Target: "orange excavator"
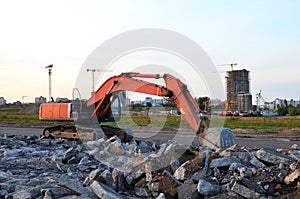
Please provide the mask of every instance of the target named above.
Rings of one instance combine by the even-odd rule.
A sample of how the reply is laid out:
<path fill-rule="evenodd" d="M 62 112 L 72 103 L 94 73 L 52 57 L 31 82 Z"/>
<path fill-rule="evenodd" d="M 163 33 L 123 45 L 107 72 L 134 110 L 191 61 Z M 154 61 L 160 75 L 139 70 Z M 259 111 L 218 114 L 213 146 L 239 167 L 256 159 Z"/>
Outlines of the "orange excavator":
<path fill-rule="evenodd" d="M 200 110 L 198 105 L 188 90 L 187 86 L 177 78 L 169 74 L 165 74 L 161 76 L 158 74 L 143 74 L 130 72 L 132 73 L 123 73 L 119 75 L 108 78 L 86 103 L 86 107 L 92 109 L 90 118 L 97 118 L 98 123 L 106 121 L 118 121 L 121 117 L 120 94 L 124 91 L 130 91 L 164 97 L 171 101 L 180 112 L 190 126 L 198 136 L 202 133 L 204 133 L 208 127 L 208 121 L 207 117 L 200 114 Z M 69 103 L 43 103 L 40 107 L 40 113 L 39 115 L 41 120 L 67 120 L 74 119 L 72 116 L 72 105 Z M 45 128 L 43 134 L 46 137 L 50 137 L 51 134 L 54 134 L 58 137 L 71 138 L 81 138 L 80 132 L 79 134 L 75 125 L 71 126 L 60 125 L 58 126 Z M 100 125 L 107 137 L 117 134 L 122 140 L 126 140 L 128 137 L 124 132 L 118 133 L 121 130 L 116 127 L 110 127 L 106 125 Z M 142 80 L 146 78 L 156 79 L 163 78 L 166 86 L 164 86 Z M 115 103 L 118 104 L 118 108 L 113 110 L 111 106 Z"/>

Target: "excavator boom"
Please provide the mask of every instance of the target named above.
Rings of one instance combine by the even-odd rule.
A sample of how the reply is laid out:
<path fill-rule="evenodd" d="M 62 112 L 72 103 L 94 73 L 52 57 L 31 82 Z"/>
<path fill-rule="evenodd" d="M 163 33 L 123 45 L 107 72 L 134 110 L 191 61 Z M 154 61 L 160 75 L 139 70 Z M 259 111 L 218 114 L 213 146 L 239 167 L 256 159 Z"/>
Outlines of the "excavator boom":
<path fill-rule="evenodd" d="M 147 94 L 165 97 L 169 98 L 174 104 L 184 117 L 188 123 L 193 129 L 197 134 L 203 132 L 208 125 L 206 118 L 199 118 L 200 110 L 198 105 L 195 101 L 188 90 L 186 85 L 178 79 L 173 76 L 165 73 L 162 77 L 165 81 L 166 86 L 164 86 L 145 81 L 137 78 L 152 78 L 156 79 L 161 78 L 160 74 L 151 74 L 129 73 L 123 73 L 117 76 L 114 76 L 105 81 L 99 89 L 95 93 L 87 102 L 87 106 L 90 106 L 94 105 L 95 107 L 93 115 L 97 115 L 98 118 L 103 118 L 107 113 L 111 105 L 111 102 L 107 103 L 114 93 L 122 91 L 130 91 Z"/>

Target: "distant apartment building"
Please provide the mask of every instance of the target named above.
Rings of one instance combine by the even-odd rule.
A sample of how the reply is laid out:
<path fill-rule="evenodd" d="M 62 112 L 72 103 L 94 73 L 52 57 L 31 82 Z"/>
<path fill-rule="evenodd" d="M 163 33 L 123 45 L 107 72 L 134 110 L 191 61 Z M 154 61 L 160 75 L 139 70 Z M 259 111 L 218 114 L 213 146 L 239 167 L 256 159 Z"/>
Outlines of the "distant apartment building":
<path fill-rule="evenodd" d="M 46 97 L 40 96 L 41 97 L 36 97 L 35 100 L 36 105 L 37 104 L 46 103 L 47 101 Z"/>
<path fill-rule="evenodd" d="M 135 100 L 130 102 L 132 103 L 130 104 L 138 105 L 142 105 L 143 103 L 143 101 L 141 100 Z"/>
<path fill-rule="evenodd" d="M 145 106 L 148 102 L 149 103 L 153 105 L 154 99 L 153 101 L 152 97 L 146 97 L 144 102 Z"/>
<path fill-rule="evenodd" d="M 4 97 L 0 97 L 0 106 L 6 105 L 6 101 Z"/>
<path fill-rule="evenodd" d="M 300 101 L 299 100 L 297 101 L 292 99 L 288 101 L 287 102 L 288 107 L 290 105 L 294 107 L 298 107 L 296 106 L 300 105 Z"/>
<path fill-rule="evenodd" d="M 153 103 L 152 104 L 153 106 L 162 105 L 167 103 L 167 100 L 165 99 L 153 99 Z"/>
<path fill-rule="evenodd" d="M 237 105 L 233 104 L 231 107 L 233 111 L 237 110 L 242 111 L 247 111 L 252 110 L 252 96 L 250 93 L 250 79 L 249 74 L 251 73 L 247 70 L 244 69 L 240 70 L 235 70 L 227 71 L 226 80 L 226 89 L 227 101 L 230 102 L 237 102 Z"/>
<path fill-rule="evenodd" d="M 294 99 L 288 100 L 277 98 L 274 99 L 276 100 L 269 102 L 265 102 L 264 107 L 264 109 L 273 110 L 275 110 L 277 108 L 286 106 L 290 106 L 297 107 L 299 104 L 300 106 L 300 100 L 292 100 Z"/>
<path fill-rule="evenodd" d="M 131 104 L 135 104 L 135 105 L 137 104 L 142 105 L 146 105 L 147 103 L 151 103 L 153 107 L 154 106 L 160 105 L 162 104 L 166 104 L 167 102 L 167 100 L 165 99 L 158 99 L 150 97 L 146 97 L 145 100 L 137 100 L 131 101 L 129 100 Z"/>

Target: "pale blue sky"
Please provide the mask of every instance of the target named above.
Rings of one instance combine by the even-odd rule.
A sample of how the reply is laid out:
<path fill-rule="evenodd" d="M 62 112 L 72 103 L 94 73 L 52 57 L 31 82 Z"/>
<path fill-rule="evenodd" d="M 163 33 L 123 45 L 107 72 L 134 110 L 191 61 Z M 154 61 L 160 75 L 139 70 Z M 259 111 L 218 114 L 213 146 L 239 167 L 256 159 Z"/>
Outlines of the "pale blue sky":
<path fill-rule="evenodd" d="M 0 96 L 4 96 L 9 102 L 21 100 L 23 96 L 30 96 L 24 101 L 33 101 L 35 97 L 40 95 L 48 96 L 48 76 L 47 71 L 44 67 L 50 64 L 54 64 L 53 73 L 53 96 L 70 97 L 75 83 L 77 74 L 84 61 L 91 52 L 103 42 L 112 37 L 123 32 L 140 28 L 160 28 L 172 30 L 187 36 L 199 44 L 207 53 L 216 65 L 227 63 L 238 62 L 238 69 L 246 68 L 251 71 L 251 89 L 253 96 L 262 88 L 262 95 L 270 101 L 276 97 L 299 100 L 300 70 L 300 16 L 299 12 L 300 2 L 295 0 L 281 1 L 277 0 L 259 1 L 226 0 L 204 1 L 178 1 L 174 0 L 162 1 L 158 0 L 150 1 L 61 1 L 14 1 L 2 1 L 0 4 Z M 229 67 L 218 67 L 219 72 L 226 71 Z M 220 73 L 223 80 L 226 73 Z"/>

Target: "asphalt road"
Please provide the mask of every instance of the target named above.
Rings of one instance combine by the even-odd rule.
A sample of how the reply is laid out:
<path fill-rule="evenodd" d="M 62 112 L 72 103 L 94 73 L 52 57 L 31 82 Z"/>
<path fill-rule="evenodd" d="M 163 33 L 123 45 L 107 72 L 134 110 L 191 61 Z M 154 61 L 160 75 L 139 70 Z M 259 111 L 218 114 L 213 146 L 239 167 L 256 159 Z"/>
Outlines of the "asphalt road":
<path fill-rule="evenodd" d="M 276 149 L 281 148 L 287 148 L 295 144 L 300 145 L 300 139 L 288 138 L 265 137 L 242 137 L 236 136 L 237 145 L 242 146 L 258 148 Z M 145 140 L 152 140 L 156 141 L 165 142 L 169 140 L 180 141 L 178 142 L 190 144 L 192 141 L 197 142 L 197 138 L 191 133 L 186 132 L 184 133 L 177 133 L 174 137 L 174 134 L 170 132 L 156 134 L 152 133 L 137 132 L 133 131 L 133 135 L 138 139 Z M 4 134 L 29 135 L 35 135 L 40 136 L 43 130 L 42 128 L 26 128 L 4 127 L 0 127 L 0 134 Z"/>
<path fill-rule="evenodd" d="M 15 134 L 16 135 L 35 135 L 40 136 L 43 131 L 43 129 L 41 128 L 24 128 L 8 127 L 1 127 L 0 125 L 0 134 L 4 134 L 11 135 Z"/>

